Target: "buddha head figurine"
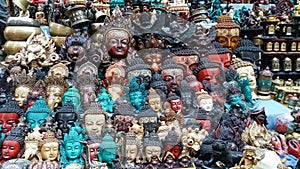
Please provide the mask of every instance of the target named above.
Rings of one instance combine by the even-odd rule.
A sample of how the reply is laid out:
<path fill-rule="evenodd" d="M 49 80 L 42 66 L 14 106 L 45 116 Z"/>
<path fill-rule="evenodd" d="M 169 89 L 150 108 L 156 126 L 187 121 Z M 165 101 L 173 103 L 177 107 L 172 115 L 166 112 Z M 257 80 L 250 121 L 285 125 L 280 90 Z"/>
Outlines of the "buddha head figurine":
<path fill-rule="evenodd" d="M 83 104 L 83 108 L 85 109 L 89 106 L 90 102 L 95 101 L 96 98 L 95 89 L 96 88 L 94 78 L 91 76 L 77 76 L 75 80 L 75 85 L 79 90 L 81 97 L 81 103 Z"/>
<path fill-rule="evenodd" d="M 183 113 L 183 107 L 181 98 L 176 94 L 174 93 L 170 93 L 166 101 L 170 103 L 171 107 L 171 109 L 175 111 L 177 114 L 182 113 Z"/>
<path fill-rule="evenodd" d="M 53 112 L 55 107 L 56 108 L 61 104 L 64 93 L 66 92 L 69 86 L 67 82 L 64 78 L 61 77 L 61 78 L 53 76 L 46 76 L 46 77 L 43 82 L 43 86 L 45 90 L 46 98 L 47 103 L 49 108 L 50 108 Z"/>
<path fill-rule="evenodd" d="M 138 115 L 137 119 L 138 119 L 139 124 L 143 124 L 145 133 L 146 131 L 150 133 L 153 132 L 157 131 L 158 125 L 157 127 L 158 119 L 157 114 L 153 111 L 149 105 L 145 105 L 141 111 Z"/>
<path fill-rule="evenodd" d="M 217 24 L 215 25 L 216 31 L 216 36 L 215 40 L 221 44 L 224 48 L 228 48 L 229 50 L 234 51 L 236 48 L 240 39 L 240 26 L 234 23 L 230 16 L 224 15 L 220 16 L 219 16 L 217 20 Z"/>
<path fill-rule="evenodd" d="M 58 161 L 59 159 L 60 154 L 59 150 L 60 142 L 55 136 L 55 134 L 53 131 L 49 130 L 43 134 L 43 136 L 42 140 L 40 140 L 38 144 L 40 153 L 42 158 L 42 160 Z"/>
<path fill-rule="evenodd" d="M 12 128 L 14 124 L 18 124 L 19 122 L 19 116 L 20 118 L 23 114 L 23 113 L 18 104 L 18 102 L 17 102 L 13 100 L 6 102 L 3 107 L 0 108 L 0 123 L 2 126 L 2 131 L 6 136 L 8 133 Z"/>
<path fill-rule="evenodd" d="M 219 66 L 225 70 L 226 71 L 228 70 L 231 63 L 232 57 L 232 53 L 229 49 L 222 47 L 220 43 L 216 42 L 214 42 L 212 43 L 213 49 L 208 51 L 206 54 L 206 56 L 211 62 L 219 64 Z"/>
<path fill-rule="evenodd" d="M 150 66 L 144 63 L 143 59 L 139 58 L 136 58 L 130 62 L 130 64 L 126 70 L 127 77 L 127 81 L 130 81 L 134 75 L 137 78 L 140 83 L 138 84 L 142 84 L 142 83 L 149 89 L 151 77 L 152 77 L 152 72 Z"/>
<path fill-rule="evenodd" d="M 127 103 L 127 101 L 120 100 L 115 104 L 114 108 L 114 112 L 113 116 L 114 122 L 114 126 L 117 132 L 122 132 L 120 131 L 128 132 L 130 127 L 132 126 L 132 120 L 136 119 L 135 118 L 135 114 L 132 110 L 131 106 Z"/>
<path fill-rule="evenodd" d="M 80 110 L 81 104 L 81 97 L 78 89 L 74 86 L 71 87 L 65 92 L 63 96 L 62 105 L 66 104 L 68 102 L 66 101 L 71 101 L 75 106 L 76 104 L 76 109 L 77 111 Z"/>
<path fill-rule="evenodd" d="M 207 91 L 202 90 L 197 97 L 198 107 L 200 108 L 206 112 L 210 112 L 213 108 L 213 97 L 206 92 Z"/>
<path fill-rule="evenodd" d="M 25 151 L 24 153 L 25 159 L 32 160 L 34 160 L 34 158 L 36 155 L 38 151 L 38 147 L 39 141 L 41 141 L 43 137 L 43 133 L 42 135 L 39 131 L 40 128 L 37 126 L 36 126 L 33 131 L 32 133 L 28 133 L 26 137 L 25 138 Z"/>
<path fill-rule="evenodd" d="M 137 80 L 135 76 L 131 79 L 130 83 L 129 98 L 131 104 L 132 104 L 134 112 L 137 113 L 139 113 L 146 101 L 146 98 L 148 94 L 148 91 L 146 89 L 144 84 L 139 84 L 138 85 Z"/>
<path fill-rule="evenodd" d="M 198 55 L 194 50 L 190 49 L 183 49 L 175 51 L 169 56 L 176 62 L 176 63 L 183 66 L 184 68 L 184 73 L 185 75 L 189 75 L 193 74 L 193 70 L 197 67 L 198 61 Z"/>
<path fill-rule="evenodd" d="M 106 92 L 108 91 L 104 88 L 102 88 L 101 93 L 102 94 L 98 94 L 98 102 L 101 104 L 102 108 L 106 113 L 109 117 L 111 117 L 113 113 L 113 110 L 114 100 L 111 99 L 111 94 Z"/>
<path fill-rule="evenodd" d="M 58 127 L 58 129 L 60 129 L 63 134 L 67 134 L 68 133 L 70 128 L 74 126 L 76 121 L 78 120 L 78 116 L 76 112 L 76 110 L 74 104 L 70 101 L 68 101 L 65 105 L 56 111 L 54 118 L 57 123 Z"/>
<path fill-rule="evenodd" d="M 61 163 L 62 167 L 66 167 L 71 164 L 74 163 L 81 165 L 84 165 L 84 159 L 82 158 L 82 154 L 84 150 L 84 147 L 83 142 L 87 140 L 87 136 L 85 130 L 78 125 L 78 123 L 73 127 L 71 127 L 69 132 L 66 134 L 65 135 L 63 140 L 61 143 L 60 148 L 61 158 Z"/>
<path fill-rule="evenodd" d="M 127 19 L 123 18 L 122 14 L 118 12 L 115 13 L 117 14 L 113 17 L 113 21 L 103 26 L 99 31 L 100 36 L 99 36 L 98 40 L 102 46 L 107 51 L 110 56 L 110 58 L 117 58 L 121 59 L 126 57 L 128 53 L 130 48 L 131 34 L 131 21 Z"/>
<path fill-rule="evenodd" d="M 26 119 L 26 123 L 30 124 L 30 129 L 32 130 L 37 126 L 39 127 L 48 120 L 45 119 L 49 116 L 51 117 L 52 116 L 52 112 L 47 105 L 47 104 L 41 97 L 26 111 L 25 115 Z"/>
<path fill-rule="evenodd" d="M 175 63 L 172 59 L 167 59 L 163 62 L 163 66 L 161 68 L 161 73 L 164 81 L 166 81 L 171 90 L 171 91 L 175 91 L 176 88 L 180 87 L 180 83 L 182 79 L 183 81 L 184 75 L 184 67 Z"/>
<path fill-rule="evenodd" d="M 162 65 L 163 59 L 167 54 L 165 49 L 151 48 L 147 48 L 149 49 L 145 49 L 138 51 L 138 55 L 143 58 L 144 62 L 150 66 L 152 71 L 154 72 L 158 72 Z"/>
<path fill-rule="evenodd" d="M 117 150 L 117 145 L 114 141 L 112 137 L 108 134 L 106 134 L 102 139 L 100 146 L 100 151 L 98 155 L 99 161 L 107 164 L 108 169 L 112 169 L 113 168 L 112 166 L 114 159 L 115 161 Z"/>
<path fill-rule="evenodd" d="M 141 139 L 140 141 L 136 136 L 133 131 L 128 131 L 130 132 L 126 133 L 126 148 L 125 146 L 126 152 L 126 162 L 130 163 L 134 163 L 137 162 L 139 157 L 141 157 L 142 149 Z"/>
<path fill-rule="evenodd" d="M 14 76 L 14 84 L 15 88 L 14 95 L 15 100 L 20 104 L 18 105 L 22 107 L 23 105 L 24 100 L 25 100 L 30 92 L 32 92 L 34 84 L 35 84 L 35 76 L 33 76 L 27 75 L 25 70 L 20 74 L 18 74 Z"/>
<path fill-rule="evenodd" d="M 262 50 L 262 49 L 256 46 L 255 45 L 251 40 L 247 39 L 244 39 L 240 41 L 237 47 L 234 51 L 233 53 L 237 56 L 236 57 L 240 58 L 245 61 L 251 62 L 253 64 L 254 70 L 257 70 L 260 65 L 259 61 L 261 60 L 261 56 L 263 51 Z"/>
<path fill-rule="evenodd" d="M 241 60 L 240 58 L 233 58 L 232 63 L 231 62 L 232 67 L 239 75 L 241 79 L 245 79 L 248 78 L 249 80 L 250 86 L 252 93 L 252 98 L 256 98 L 256 80 L 255 73 L 253 68 L 253 64 L 249 62 Z"/>
<path fill-rule="evenodd" d="M 89 135 L 92 133 L 96 134 L 97 135 L 101 135 L 101 131 L 104 124 L 105 124 L 106 118 L 107 118 L 105 113 L 102 109 L 100 104 L 96 101 L 91 103 L 90 105 L 84 113 L 82 123 L 82 125 L 85 129 L 88 135 Z"/>
<path fill-rule="evenodd" d="M 162 114 L 162 101 L 161 96 L 157 94 L 156 90 L 152 88 L 150 88 L 149 93 L 149 95 L 147 97 L 148 103 L 151 108 L 156 112 L 158 117 L 160 117 Z"/>
<path fill-rule="evenodd" d="M 190 87 L 190 86 L 186 80 L 182 80 L 181 83 L 181 88 L 180 86 L 181 91 L 181 95 L 182 105 L 184 112 L 192 112 L 192 110 L 196 109 L 197 105 L 196 97 L 195 95 L 196 91 L 195 89 Z"/>
<path fill-rule="evenodd" d="M 143 138 L 143 155 L 145 160 L 150 161 L 153 156 L 155 156 L 160 157 L 162 153 L 163 149 L 162 148 L 162 143 L 157 134 L 155 133 L 151 133 L 151 137 L 150 135 L 146 137 L 145 135 Z"/>
<path fill-rule="evenodd" d="M 181 147 L 180 149 L 179 140 L 180 142 L 179 136 L 175 130 L 175 128 L 172 128 L 168 133 L 163 142 L 164 148 L 164 150 L 167 154 L 167 152 L 171 152 L 174 156 L 176 160 L 179 156 L 181 152 Z"/>
<path fill-rule="evenodd" d="M 152 77 L 150 85 L 150 87 L 156 90 L 159 89 L 162 93 L 162 95 L 163 93 L 165 98 L 169 93 L 170 91 L 170 88 L 167 83 L 167 82 L 164 81 L 162 75 L 158 73 L 155 73 Z M 162 97 L 163 99 L 163 96 Z"/>
<path fill-rule="evenodd" d="M 212 62 L 207 58 L 200 58 L 198 66 L 194 71 L 194 74 L 201 83 L 203 83 L 204 79 L 207 83 L 211 84 L 209 83 L 215 84 L 222 83 L 223 70 L 221 68 L 218 64 Z"/>
<path fill-rule="evenodd" d="M 99 135 L 97 135 L 93 133 L 92 133 L 90 134 L 89 135 L 87 141 L 89 152 L 88 150 L 89 154 L 90 160 L 95 161 L 99 161 L 98 156 L 100 150 L 101 136 Z"/>
<path fill-rule="evenodd" d="M 24 150 L 24 141 L 26 132 L 25 131 L 23 127 L 16 127 L 15 129 L 14 127 L 4 140 L 2 146 L 2 162 L 15 158 L 20 158 Z"/>

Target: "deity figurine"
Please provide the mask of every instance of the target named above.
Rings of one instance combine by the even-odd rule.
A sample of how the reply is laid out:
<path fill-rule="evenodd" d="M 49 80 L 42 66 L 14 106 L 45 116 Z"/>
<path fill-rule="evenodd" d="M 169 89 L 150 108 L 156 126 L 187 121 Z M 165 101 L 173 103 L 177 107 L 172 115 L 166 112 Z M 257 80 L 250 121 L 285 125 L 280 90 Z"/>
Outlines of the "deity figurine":
<path fill-rule="evenodd" d="M 206 92 L 207 91 L 202 90 L 197 97 L 197 99 L 198 107 L 203 110 L 207 113 L 210 113 L 208 112 L 212 111 L 213 107 L 213 97 Z"/>
<path fill-rule="evenodd" d="M 156 133 L 151 133 L 147 136 L 146 134 L 143 138 L 143 154 L 144 160 L 149 161 L 151 161 L 151 159 L 153 156 L 157 156 L 160 160 L 160 157 L 162 153 L 163 149 L 161 140 L 159 138 Z"/>
<path fill-rule="evenodd" d="M 99 162 L 98 153 L 99 155 L 99 149 L 101 141 L 101 136 L 99 135 L 97 135 L 93 133 L 92 133 L 90 134 L 89 135 L 87 141 L 87 147 L 88 151 L 87 153 L 88 159 L 90 159 L 89 163 L 90 162 L 91 163 L 95 162 Z"/>
<path fill-rule="evenodd" d="M 197 102 L 195 94 L 196 93 L 196 89 L 190 87 L 190 86 L 186 80 L 182 80 L 181 83 L 181 87 L 180 85 L 181 92 L 182 108 L 183 112 L 187 113 L 184 115 L 186 116 L 188 112 L 189 115 L 194 114 L 195 110 L 197 107 Z M 173 103 L 175 102 L 171 101 L 171 105 L 173 105 Z"/>
<path fill-rule="evenodd" d="M 163 58 L 166 57 L 167 53 L 166 54 L 165 49 L 149 48 L 150 49 L 146 49 L 140 50 L 139 49 L 138 54 L 144 61 L 144 62 L 150 66 L 152 71 L 154 72 L 158 72 L 158 71 L 161 67 L 162 66 Z"/>
<path fill-rule="evenodd" d="M 137 83 L 137 79 L 134 75 L 132 78 L 130 82 L 129 93 L 129 98 L 131 105 L 132 103 L 133 110 L 137 115 L 141 110 L 146 101 L 146 98 L 148 94 L 148 92 L 145 88 L 145 85 L 143 84 L 139 84 Z"/>
<path fill-rule="evenodd" d="M 172 155 L 173 155 L 175 159 L 179 159 L 178 158 L 181 152 L 180 140 L 179 136 L 175 130 L 175 128 L 172 128 L 168 133 L 163 142 L 163 145 L 165 153 L 169 153 L 168 152 L 172 153 Z"/>
<path fill-rule="evenodd" d="M 35 20 L 37 21 L 42 25 L 47 25 L 47 20 L 45 19 L 45 15 L 43 11 L 42 12 L 42 7 L 39 5 L 37 9 L 37 12 L 35 14 Z"/>
<path fill-rule="evenodd" d="M 61 141 L 60 149 L 60 153 L 61 157 L 60 160 L 61 166 L 65 168 L 66 167 L 70 165 L 77 165 L 83 167 L 84 163 L 84 158 L 83 160 L 82 154 L 84 150 L 84 147 L 83 142 L 87 140 L 87 136 L 85 130 L 78 125 L 78 122 L 73 128 L 72 126 L 67 134 L 66 133 L 62 142 Z"/>
<path fill-rule="evenodd" d="M 104 88 L 102 88 L 102 90 L 101 94 L 98 94 L 98 102 L 101 104 L 102 108 L 106 113 L 108 117 L 110 117 L 114 114 L 113 113 L 114 100 L 111 99 L 111 94 L 107 93 L 107 90 Z"/>
<path fill-rule="evenodd" d="M 81 97 L 81 102 L 83 106 L 83 109 L 85 109 L 89 106 L 90 102 L 95 101 L 96 98 L 95 89 L 96 88 L 94 78 L 91 76 L 77 76 L 74 83 L 75 83 L 75 85 L 79 90 Z"/>
<path fill-rule="evenodd" d="M 142 145 L 141 140 L 138 139 L 135 134 L 131 131 L 127 133 L 126 134 L 126 138 L 125 140 L 126 144 L 125 148 L 126 152 L 125 153 L 126 161 L 124 165 L 124 167 L 129 169 L 132 168 L 136 168 L 142 154 Z"/>
<path fill-rule="evenodd" d="M 176 90 L 179 90 L 181 80 L 183 80 L 184 74 L 184 70 L 183 66 L 177 64 L 171 59 L 167 59 L 163 62 L 163 66 L 161 68 L 161 73 L 164 81 L 166 81 L 172 92 L 176 92 Z"/>
<path fill-rule="evenodd" d="M 100 162 L 107 163 L 107 168 L 109 169 L 113 169 L 114 167 L 113 161 L 115 160 L 117 152 L 117 145 L 114 141 L 112 137 L 108 134 L 106 134 L 102 139 L 100 146 L 100 148 L 98 156 Z"/>
<path fill-rule="evenodd" d="M 59 63 L 52 66 L 48 72 L 48 76 L 53 76 L 51 75 L 61 78 L 68 78 L 69 76 L 69 72 L 70 74 L 68 67 L 66 66 L 68 63 L 68 62 L 66 63 Z"/>
<path fill-rule="evenodd" d="M 23 103 L 24 101 L 27 97 L 30 92 L 32 92 L 35 82 L 35 76 L 31 76 L 26 74 L 26 73 L 25 69 L 21 74 L 15 75 L 13 80 L 15 88 L 14 93 L 14 97 L 17 102 L 18 102 L 20 107 L 23 107 Z"/>
<path fill-rule="evenodd" d="M 149 105 L 156 113 L 159 118 L 162 114 L 162 101 L 161 96 L 157 94 L 156 90 L 152 88 L 150 88 L 149 93 L 148 97 L 147 95 L 147 100 Z"/>
<path fill-rule="evenodd" d="M 26 130 L 22 127 L 15 127 L 17 128 L 13 128 L 4 140 L 2 146 L 2 150 L 1 163 L 3 163 L 8 160 L 15 158 L 20 158 L 22 155 L 24 151 L 24 144 L 25 136 L 26 132 L 23 130 Z"/>
<path fill-rule="evenodd" d="M 199 130 L 199 128 L 194 129 L 190 128 L 187 129 L 183 128 L 185 129 L 181 132 L 183 133 L 182 137 L 182 141 L 183 147 L 182 154 L 188 154 L 186 155 L 193 154 L 194 154 L 200 150 L 200 147 L 204 139 L 208 136 L 208 132 L 204 129 Z"/>
<path fill-rule="evenodd" d="M 47 104 L 41 97 L 37 100 L 36 100 L 34 104 L 26 111 L 25 115 L 26 119 L 26 123 L 30 124 L 30 129 L 33 130 L 36 126 L 41 127 L 41 125 L 47 121 L 46 119 L 49 115 L 50 117 L 52 116 L 52 112 L 47 105 Z"/>
<path fill-rule="evenodd" d="M 126 102 L 128 101 L 118 100 L 115 105 L 114 108 L 114 112 L 113 116 L 114 122 L 114 126 L 117 132 L 128 132 L 130 127 L 132 126 L 132 120 L 136 119 L 135 118 L 135 114 L 132 110 L 131 106 Z"/>
<path fill-rule="evenodd" d="M 74 86 L 71 87 L 65 92 L 63 96 L 62 105 L 64 105 L 68 102 L 66 101 L 70 101 L 76 106 L 76 110 L 79 111 L 81 110 L 81 97 L 78 89 Z"/>
<path fill-rule="evenodd" d="M 68 101 L 65 105 L 58 110 L 57 111 L 54 116 L 55 122 L 57 122 L 58 128 L 62 133 L 64 135 L 68 133 L 69 133 L 69 129 L 74 126 L 75 126 L 75 122 L 78 120 L 78 116 L 76 112 L 76 110 L 74 104 L 70 101 Z"/>
<path fill-rule="evenodd" d="M 67 90 L 69 86 L 66 80 L 62 78 L 60 78 L 53 76 L 46 76 L 46 77 L 43 82 L 43 86 L 45 90 L 47 104 L 50 109 L 54 112 L 54 108 L 55 109 L 60 106 L 60 105 L 62 101 L 63 95 Z"/>
<path fill-rule="evenodd" d="M 32 133 L 28 133 L 26 137 L 25 138 L 25 147 L 24 158 L 31 161 L 32 162 L 37 162 L 39 160 L 37 155 L 38 149 L 38 143 L 42 140 L 43 136 L 39 131 L 40 128 L 37 126 L 35 126 Z"/>
<path fill-rule="evenodd" d="M 236 48 L 240 39 L 240 26 L 234 23 L 231 17 L 226 15 L 221 15 L 223 16 L 218 17 L 216 27 L 215 25 L 216 31 L 216 36 L 215 40 L 221 44 L 223 46 L 221 47 L 227 48 L 231 51 L 233 52 Z"/>
<path fill-rule="evenodd" d="M 198 55 L 194 50 L 190 49 L 183 49 L 175 51 L 173 53 L 172 52 L 170 57 L 176 62 L 176 63 L 181 65 L 184 66 L 184 73 L 185 75 L 189 75 L 193 74 L 193 68 L 194 70 L 197 66 L 198 62 Z"/>
<path fill-rule="evenodd" d="M 228 49 L 221 46 L 221 44 L 217 42 L 214 42 L 212 43 L 213 49 L 207 52 L 206 55 L 206 56 L 211 62 L 219 64 L 221 68 L 222 68 L 226 71 L 228 70 L 230 65 L 231 65 L 232 56 L 232 52 Z"/>
<path fill-rule="evenodd" d="M 132 37 L 131 30 L 132 30 L 131 25 L 131 21 L 127 19 L 123 18 L 122 14 L 118 12 L 116 12 L 116 14 L 113 19 L 113 21 L 105 25 L 101 28 L 97 34 L 101 35 L 100 36 L 97 40 L 101 48 L 104 48 L 104 52 L 108 52 L 109 58 L 115 58 L 119 59 L 126 58 L 128 54 L 130 47 L 131 35 Z M 104 53 L 104 56 L 108 54 Z"/>
<path fill-rule="evenodd" d="M 152 72 L 150 66 L 144 63 L 144 61 L 140 58 L 135 58 L 135 59 L 131 61 L 127 69 L 126 68 L 127 80 L 130 81 L 134 75 L 137 79 L 139 84 L 144 84 L 147 90 L 150 88 L 150 81 L 152 76 Z"/>
<path fill-rule="evenodd" d="M 82 125 L 85 129 L 87 134 L 89 135 L 93 133 L 99 136 L 100 135 L 101 135 L 102 128 L 106 121 L 107 117 L 104 111 L 103 109 L 102 111 L 101 105 L 96 101 L 93 102 L 92 101 L 90 105 L 84 113 L 82 121 Z"/>
<path fill-rule="evenodd" d="M 134 133 L 140 141 L 141 139 L 142 141 L 142 138 L 144 134 L 144 128 L 142 124 L 140 125 L 139 125 L 137 120 L 135 119 L 131 121 L 133 122 L 131 123 L 134 125 L 127 127 L 130 129 L 128 130 L 134 132 Z"/>
<path fill-rule="evenodd" d="M 153 111 L 149 105 L 145 105 L 139 114 L 138 114 L 137 118 L 139 123 L 143 125 L 144 129 L 145 134 L 146 132 L 151 133 L 157 131 L 157 127 L 158 119 L 157 114 Z"/>
<path fill-rule="evenodd" d="M 51 169 L 54 169 L 55 167 L 59 167 L 58 161 L 59 161 L 60 154 L 59 150 L 60 142 L 55 136 L 55 134 L 53 131 L 49 130 L 48 130 L 44 133 L 43 134 L 42 139 L 38 141 L 38 149 L 37 156 L 40 158 L 38 162 L 35 162 L 31 164 L 29 168 L 32 169 L 41 169 L 44 167 L 51 167 Z"/>
<path fill-rule="evenodd" d="M 257 98 L 256 91 L 256 80 L 255 73 L 253 68 L 253 64 L 249 62 L 241 60 L 240 58 L 234 58 L 231 65 L 235 71 L 239 74 L 241 79 L 243 79 L 248 78 L 250 83 L 251 92 L 252 96 L 252 99 L 256 99 Z"/>
<path fill-rule="evenodd" d="M 6 102 L 3 107 L 0 108 L 0 123 L 2 126 L 2 132 L 6 135 L 10 132 L 14 124 L 18 124 L 19 122 L 19 118 L 23 115 L 23 111 L 20 108 L 17 102 L 13 100 Z"/>
<path fill-rule="evenodd" d="M 182 115 L 182 116 L 184 115 L 182 101 L 180 97 L 174 93 L 170 93 L 166 100 L 166 101 L 170 103 L 171 107 L 172 111 L 173 110 L 178 114 Z"/>
<path fill-rule="evenodd" d="M 198 66 L 194 71 L 194 74 L 201 83 L 203 83 L 204 80 L 207 81 L 208 84 L 217 84 L 222 83 L 223 70 L 221 68 L 218 64 L 212 62 L 207 58 L 200 58 Z"/>
<path fill-rule="evenodd" d="M 114 101 L 119 98 L 123 98 L 122 97 L 125 93 L 124 88 L 123 84 L 124 86 L 125 81 L 123 77 L 116 76 L 112 76 L 112 77 L 108 86 L 107 87 L 107 91 L 110 95 L 111 93 L 111 99 Z"/>

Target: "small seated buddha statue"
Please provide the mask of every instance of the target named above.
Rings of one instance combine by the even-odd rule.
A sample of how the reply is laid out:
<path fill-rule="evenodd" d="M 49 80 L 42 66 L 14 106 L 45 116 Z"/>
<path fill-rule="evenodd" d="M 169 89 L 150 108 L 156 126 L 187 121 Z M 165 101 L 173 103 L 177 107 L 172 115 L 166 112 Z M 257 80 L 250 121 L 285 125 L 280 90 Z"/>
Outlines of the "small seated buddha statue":
<path fill-rule="evenodd" d="M 63 141 L 61 142 L 60 149 L 60 156 L 61 154 L 60 162 L 62 167 L 65 168 L 70 165 L 72 166 L 76 166 L 79 168 L 83 167 L 85 162 L 82 156 L 83 150 L 84 152 L 84 147 L 83 142 L 87 140 L 87 136 L 85 130 L 78 125 L 79 123 L 73 127 L 71 127 L 69 132 L 65 135 Z"/>
<path fill-rule="evenodd" d="M 35 14 L 35 20 L 37 21 L 42 25 L 47 25 L 48 24 L 46 18 L 45 20 L 45 15 L 43 11 L 41 10 L 43 10 L 41 6 L 38 6 L 37 11 Z"/>
<path fill-rule="evenodd" d="M 15 127 L 17 128 L 13 128 L 4 140 L 3 145 L 2 143 L 2 148 L 1 163 L 3 163 L 6 161 L 11 160 L 9 159 L 19 158 L 21 157 L 24 151 L 24 147 L 25 135 L 26 133 L 23 127 Z"/>
<path fill-rule="evenodd" d="M 17 101 L 11 100 L 9 100 L 9 101 L 5 103 L 3 107 L 0 108 L 0 123 L 2 126 L 2 131 L 6 136 L 12 128 L 14 124 L 18 124 L 19 122 L 19 118 L 23 115 L 23 111 L 20 108 Z"/>
<path fill-rule="evenodd" d="M 107 163 L 107 167 L 108 169 L 112 169 L 114 168 L 114 164 L 113 163 L 116 157 L 117 152 L 117 148 L 118 146 L 114 141 L 112 137 L 108 134 L 106 134 L 102 139 L 100 146 L 100 150 L 98 156 L 100 162 Z"/>

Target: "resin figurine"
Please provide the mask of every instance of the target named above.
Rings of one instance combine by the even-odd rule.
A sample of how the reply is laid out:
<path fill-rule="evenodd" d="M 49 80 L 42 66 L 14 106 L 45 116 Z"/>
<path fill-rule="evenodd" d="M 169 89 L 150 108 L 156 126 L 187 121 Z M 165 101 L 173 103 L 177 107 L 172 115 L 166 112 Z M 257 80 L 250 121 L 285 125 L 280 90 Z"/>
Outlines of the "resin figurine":
<path fill-rule="evenodd" d="M 18 102 L 12 100 L 5 103 L 3 107 L 0 108 L 0 120 L 2 127 L 2 131 L 6 136 L 12 128 L 14 124 L 18 124 L 19 123 L 19 119 L 23 114 L 23 113 L 18 104 Z"/>
<path fill-rule="evenodd" d="M 98 101 L 101 105 L 103 110 L 105 111 L 109 118 L 110 117 L 111 117 L 113 112 L 114 100 L 111 99 L 111 94 L 107 93 L 107 90 L 104 88 L 103 87 L 101 94 L 98 94 Z"/>
<path fill-rule="evenodd" d="M 106 121 L 107 117 L 105 113 L 101 108 L 101 105 L 97 102 L 91 102 L 90 106 L 87 109 L 84 113 L 82 122 L 82 126 L 84 127 L 88 135 L 92 134 L 93 133 L 99 136 L 100 135 L 101 135 L 102 128 Z"/>
<path fill-rule="evenodd" d="M 107 163 L 107 167 L 108 169 L 112 169 L 114 168 L 113 163 L 114 159 L 115 160 L 117 152 L 117 145 L 114 141 L 112 137 L 108 134 L 106 134 L 102 139 L 100 146 L 100 150 L 98 156 L 100 162 Z"/>
<path fill-rule="evenodd" d="M 21 72 L 23 73 L 14 76 L 14 87 L 15 85 L 14 96 L 15 100 L 19 103 L 19 106 L 22 107 L 23 105 L 24 100 L 25 100 L 30 92 L 32 92 L 35 82 L 35 76 L 31 76 L 26 74 L 26 71 Z"/>
<path fill-rule="evenodd" d="M 146 98 L 148 94 L 148 92 L 145 88 L 145 85 L 143 84 L 138 84 L 137 81 L 136 77 L 133 77 L 130 82 L 129 97 L 130 103 L 132 104 L 133 110 L 137 115 L 141 110 L 146 101 Z"/>
<path fill-rule="evenodd" d="M 23 127 L 16 127 L 15 129 L 14 127 L 4 140 L 2 146 L 2 158 L 1 163 L 3 163 L 8 160 L 15 158 L 20 158 L 22 155 L 24 151 L 25 132 Z"/>
<path fill-rule="evenodd" d="M 221 44 L 224 48 L 228 48 L 230 51 L 234 51 L 236 48 L 240 39 L 240 26 L 234 23 L 230 17 L 230 16 L 223 15 L 217 18 L 217 25 L 215 26 L 217 34 L 216 33 L 216 38 L 215 40 Z"/>
<path fill-rule="evenodd" d="M 55 113 L 54 118 L 57 123 L 58 128 L 64 135 L 68 133 L 69 133 L 69 129 L 72 127 L 74 127 L 75 123 L 78 119 L 78 114 L 77 116 L 76 110 L 74 104 L 70 101 L 69 101 Z"/>
<path fill-rule="evenodd" d="M 119 101 L 115 103 L 113 118 L 114 120 L 114 126 L 117 132 L 128 132 L 130 127 L 132 126 L 132 122 L 135 118 L 135 114 L 132 110 L 131 106 L 125 101 L 121 100 L 117 100 Z"/>
<path fill-rule="evenodd" d="M 42 135 L 39 131 L 40 128 L 37 126 L 35 126 L 32 133 L 28 133 L 26 137 L 25 138 L 25 147 L 24 158 L 31 161 L 32 162 L 37 162 L 39 160 L 37 156 L 36 157 L 38 150 L 38 145 L 39 141 L 41 141 L 43 137 L 43 133 Z"/>
<path fill-rule="evenodd" d="M 87 137 L 85 130 L 82 128 L 81 128 L 78 124 L 73 127 L 71 127 L 69 132 L 65 134 L 63 141 L 61 142 L 60 149 L 60 153 L 61 157 L 60 160 L 61 166 L 65 168 L 66 167 L 75 163 L 76 164 L 81 166 L 81 168 L 84 164 L 84 160 L 82 156 L 82 154 L 84 150 L 84 146 L 82 142 L 86 141 Z"/>
<path fill-rule="evenodd" d="M 52 116 L 52 112 L 47 105 L 47 104 L 41 97 L 26 111 L 25 115 L 26 119 L 26 123 L 30 124 L 30 129 L 33 130 L 36 126 L 41 127 L 41 125 L 47 121 L 46 119 L 49 115 L 50 118 Z"/>
<path fill-rule="evenodd" d="M 54 76 L 46 76 L 45 80 L 43 81 L 43 85 L 46 96 L 46 100 L 49 108 L 54 112 L 54 109 L 60 106 L 61 104 L 64 93 L 66 92 L 69 86 L 65 79 L 56 77 Z"/>

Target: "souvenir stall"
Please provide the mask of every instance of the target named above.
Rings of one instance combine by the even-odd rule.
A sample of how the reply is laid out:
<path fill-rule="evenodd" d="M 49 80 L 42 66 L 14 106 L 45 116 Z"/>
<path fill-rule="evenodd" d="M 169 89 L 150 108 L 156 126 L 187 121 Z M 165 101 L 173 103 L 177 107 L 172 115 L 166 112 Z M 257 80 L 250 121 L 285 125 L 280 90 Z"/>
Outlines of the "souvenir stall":
<path fill-rule="evenodd" d="M 300 34 L 300 1 L 283 0 L 107 0 L 0 0 L 0 146 L 0 169 L 172 169 L 300 169 Z"/>

